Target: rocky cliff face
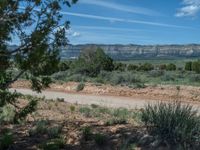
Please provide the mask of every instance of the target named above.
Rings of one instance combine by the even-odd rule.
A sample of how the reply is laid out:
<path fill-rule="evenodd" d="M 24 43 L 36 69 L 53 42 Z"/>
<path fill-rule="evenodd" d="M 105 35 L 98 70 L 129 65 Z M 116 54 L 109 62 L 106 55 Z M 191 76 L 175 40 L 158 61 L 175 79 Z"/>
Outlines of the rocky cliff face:
<path fill-rule="evenodd" d="M 187 45 L 144 45 L 146 46 L 138 45 L 92 45 L 86 44 L 88 45 L 70 45 L 61 49 L 61 54 L 62 58 L 66 59 L 71 58 L 77 58 L 79 55 L 81 50 L 88 47 L 93 46 L 98 46 L 102 48 L 106 53 L 114 59 L 119 60 L 126 60 L 144 58 L 148 59 L 153 58 L 173 58 L 196 57 L 200 57 L 200 45 L 195 44 Z"/>

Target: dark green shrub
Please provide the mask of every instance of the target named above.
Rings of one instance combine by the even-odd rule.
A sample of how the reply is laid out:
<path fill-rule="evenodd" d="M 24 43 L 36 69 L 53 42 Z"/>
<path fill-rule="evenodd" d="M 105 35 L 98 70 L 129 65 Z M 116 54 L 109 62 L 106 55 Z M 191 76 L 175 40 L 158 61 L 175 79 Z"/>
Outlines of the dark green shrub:
<path fill-rule="evenodd" d="M 168 63 L 166 70 L 169 71 L 175 71 L 177 67 L 176 66 L 175 64 L 171 63 L 169 65 Z"/>
<path fill-rule="evenodd" d="M 148 104 L 142 112 L 142 120 L 147 127 L 147 129 L 149 133 L 160 139 L 164 142 L 166 142 L 171 145 L 175 144 L 184 146 L 187 150 L 186 146 L 192 146 L 200 142 L 200 117 L 199 117 L 197 112 L 193 110 L 192 106 L 187 105 L 183 105 L 179 102 L 169 103 L 164 103 L 163 102 L 153 105 Z"/>
<path fill-rule="evenodd" d="M 106 136 L 102 134 L 98 133 L 96 134 L 95 135 L 94 139 L 96 144 L 100 146 L 103 146 L 106 142 Z"/>
<path fill-rule="evenodd" d="M 87 141 L 91 139 L 92 133 L 91 128 L 87 126 L 87 127 L 82 128 L 82 132 L 84 140 Z"/>
<path fill-rule="evenodd" d="M 11 132 L 7 131 L 4 132 L 6 133 L 1 134 L 0 137 L 0 149 L 3 150 L 9 149 L 9 148 L 13 143 L 13 136 Z"/>
<path fill-rule="evenodd" d="M 195 71 L 196 73 L 200 73 L 200 60 L 197 61 L 193 62 L 192 63 L 192 71 Z"/>
<path fill-rule="evenodd" d="M 83 83 L 79 83 L 76 88 L 77 93 L 78 92 L 83 90 L 85 86 L 85 84 Z"/>
<path fill-rule="evenodd" d="M 65 144 L 65 143 L 64 139 L 60 138 L 56 139 L 52 139 L 40 145 L 39 148 L 40 148 L 44 150 L 59 150 L 64 148 Z"/>
<path fill-rule="evenodd" d="M 161 64 L 160 66 L 159 64 L 159 69 L 162 70 L 166 70 L 167 69 L 167 65 L 165 64 Z"/>
<path fill-rule="evenodd" d="M 154 69 L 154 66 L 152 64 L 148 63 L 143 63 L 145 64 L 140 65 L 138 69 L 140 71 L 149 71 Z"/>
<path fill-rule="evenodd" d="M 188 62 L 186 62 L 185 65 L 185 70 L 188 71 L 192 71 L 192 62 L 190 61 Z"/>
<path fill-rule="evenodd" d="M 199 82 L 200 80 L 200 74 L 194 74 L 189 77 L 191 78 L 189 78 L 191 82 Z"/>
<path fill-rule="evenodd" d="M 174 81 L 175 79 L 176 78 L 172 75 L 167 73 L 165 74 L 161 77 L 161 80 L 166 81 Z"/>
<path fill-rule="evenodd" d="M 163 75 L 164 75 L 164 71 L 162 70 L 152 70 L 148 72 L 149 76 L 154 77 L 159 77 Z"/>
<path fill-rule="evenodd" d="M 119 62 L 115 62 L 114 65 L 114 70 L 121 71 L 125 71 L 127 67 L 127 65 L 123 63 Z"/>
<path fill-rule="evenodd" d="M 49 128 L 47 131 L 48 137 L 51 138 L 55 138 L 59 137 L 60 134 L 62 130 L 62 127 L 60 126 L 56 126 Z"/>
<path fill-rule="evenodd" d="M 127 68 L 128 71 L 134 71 L 138 69 L 138 66 L 133 64 L 129 64 Z"/>

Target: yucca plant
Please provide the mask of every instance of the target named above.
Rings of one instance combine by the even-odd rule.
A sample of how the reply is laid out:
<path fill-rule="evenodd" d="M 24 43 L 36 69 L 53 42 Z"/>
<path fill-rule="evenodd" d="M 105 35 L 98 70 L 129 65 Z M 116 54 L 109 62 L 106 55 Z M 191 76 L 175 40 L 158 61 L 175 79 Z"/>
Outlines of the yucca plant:
<path fill-rule="evenodd" d="M 167 103 L 161 102 L 154 105 L 148 104 L 145 108 L 142 113 L 142 120 L 147 127 L 148 132 L 158 138 L 170 145 L 172 145 L 176 144 L 186 148 L 186 147 L 194 145 L 199 144 L 200 138 L 200 118 L 197 112 L 197 111 L 194 110 L 192 106 L 188 105 L 184 105 L 179 102 Z"/>

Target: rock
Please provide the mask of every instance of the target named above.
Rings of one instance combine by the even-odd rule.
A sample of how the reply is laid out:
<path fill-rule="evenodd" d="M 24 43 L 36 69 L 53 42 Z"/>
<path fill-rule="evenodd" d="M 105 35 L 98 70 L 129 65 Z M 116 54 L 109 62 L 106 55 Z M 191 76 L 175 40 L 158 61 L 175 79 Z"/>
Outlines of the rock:
<path fill-rule="evenodd" d="M 146 134 L 147 135 L 145 135 L 139 140 L 138 144 L 142 146 L 146 146 L 150 144 L 154 141 L 154 137 Z"/>

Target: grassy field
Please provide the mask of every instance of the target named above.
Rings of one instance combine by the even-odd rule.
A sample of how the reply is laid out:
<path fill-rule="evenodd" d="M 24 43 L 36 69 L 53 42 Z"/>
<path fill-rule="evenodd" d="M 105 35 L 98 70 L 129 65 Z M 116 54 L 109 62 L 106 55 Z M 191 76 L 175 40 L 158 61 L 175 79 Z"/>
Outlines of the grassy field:
<path fill-rule="evenodd" d="M 161 59 L 160 58 L 158 59 L 153 59 L 155 58 L 149 59 L 136 59 L 128 61 L 119 61 L 126 64 L 137 64 L 150 63 L 154 65 L 166 64 L 173 63 L 177 65 L 177 67 L 184 67 L 185 63 L 189 61 L 195 61 L 199 59 L 200 59 L 200 58 L 194 57 L 196 58 L 185 58 L 169 59 L 165 58 Z"/>

